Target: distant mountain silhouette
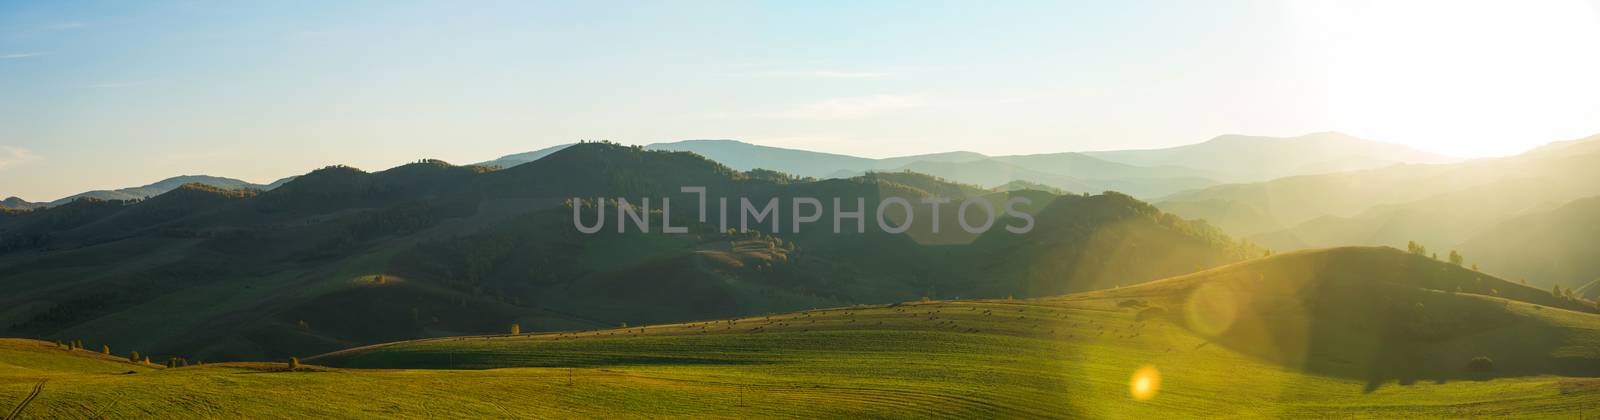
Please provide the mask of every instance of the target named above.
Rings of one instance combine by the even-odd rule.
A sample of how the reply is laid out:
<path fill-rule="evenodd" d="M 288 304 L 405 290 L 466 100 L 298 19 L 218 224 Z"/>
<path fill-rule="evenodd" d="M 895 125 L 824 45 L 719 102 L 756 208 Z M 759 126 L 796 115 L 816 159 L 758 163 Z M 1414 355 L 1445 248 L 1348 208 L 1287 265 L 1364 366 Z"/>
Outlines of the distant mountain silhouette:
<path fill-rule="evenodd" d="M 959 182 L 994 187 L 1013 181 L 1026 181 L 1070 192 L 1118 191 L 1145 198 L 1154 198 L 1226 182 L 1261 181 L 1284 176 L 1315 174 L 1382 167 L 1398 163 L 1443 163 L 1451 159 L 1391 144 L 1360 139 L 1336 133 L 1319 133 L 1291 138 L 1281 138 L 1226 135 L 1202 143 L 1166 149 L 994 156 L 965 151 L 906 156 L 878 159 L 751 144 L 734 140 L 690 140 L 646 145 L 645 149 L 694 152 L 738 170 L 767 169 L 804 177 L 823 178 L 849 178 L 875 171 L 912 171 L 926 173 Z M 546 156 L 570 145 L 560 145 L 536 151 L 506 156 L 480 165 L 508 168 Z"/>
<path fill-rule="evenodd" d="M 0 200 L 0 210 L 26 210 L 46 206 L 44 203 L 32 203 L 17 197 L 9 197 L 3 200 Z"/>
<path fill-rule="evenodd" d="M 573 145 L 569 143 L 549 147 L 529 152 L 520 153 L 503 156 L 494 160 L 479 163 L 476 165 L 494 168 L 503 169 L 513 167 L 525 163 L 534 161 Z"/>
<path fill-rule="evenodd" d="M 1586 298 L 1600 297 L 1600 257 L 1600 196 L 1576 200 L 1550 210 L 1532 212 L 1506 220 L 1479 232 L 1457 247 L 1470 264 L 1480 265 L 1483 270 L 1510 278 L 1525 279 L 1531 284 L 1546 290 L 1553 285 L 1576 289 L 1589 286 Z"/>
<path fill-rule="evenodd" d="M 48 206 L 57 206 L 65 204 L 82 197 L 89 197 L 101 200 L 137 200 L 157 196 L 187 184 L 200 184 L 223 189 L 246 189 L 271 190 L 293 179 L 293 177 L 284 178 L 270 184 L 262 185 L 230 178 L 199 175 L 186 175 L 168 178 L 148 185 L 112 190 L 97 190 L 76 194 L 50 202 Z"/>
<path fill-rule="evenodd" d="M 1039 155 L 1006 156 L 959 162 L 936 162 L 920 161 L 895 168 L 895 170 L 925 173 L 963 182 L 995 187 L 1012 181 L 1027 181 L 1070 192 L 1089 193 L 1116 191 L 1143 198 L 1165 196 L 1173 193 L 1216 185 L 1216 181 L 1203 171 L 1173 166 L 1141 167 L 1105 161 L 1077 153 L 1059 153 Z"/>
<path fill-rule="evenodd" d="M 1198 169 L 1223 177 L 1228 181 L 1262 181 L 1282 177 L 1370 169 L 1405 163 L 1449 163 L 1456 159 L 1416 150 L 1405 146 L 1362 139 L 1336 132 L 1322 132 L 1287 138 L 1235 135 L 1223 135 L 1201 143 L 1161 149 L 1083 152 L 1087 155 L 1109 161 L 1140 166 L 1160 166 L 1167 165 Z"/>
<path fill-rule="evenodd" d="M 1341 173 L 1291 177 L 1258 183 L 1224 185 L 1177 194 L 1156 202 L 1159 207 L 1186 217 L 1203 219 L 1276 250 L 1285 250 L 1343 245 L 1382 245 L 1400 247 L 1414 240 L 1442 253 L 1517 217 L 1551 212 L 1572 201 L 1600 194 L 1600 151 L 1600 135 L 1541 148 L 1520 155 L 1435 165 L 1404 165 Z M 1521 264 L 1547 264 L 1546 260 L 1527 254 Z M 1544 284 L 1558 280 L 1529 278 L 1529 283 Z M 1529 226 L 1507 230 L 1534 229 Z M 1510 262 L 1493 267 L 1510 267 Z"/>
<path fill-rule="evenodd" d="M 852 178 L 871 172 L 913 171 L 937 176 L 954 181 L 992 188 L 1013 181 L 1025 181 L 1064 191 L 1091 193 L 1112 190 L 1124 192 L 1140 197 L 1152 197 L 1216 184 L 1206 171 L 1170 166 L 1147 168 L 1105 161 L 1077 153 L 1065 153 L 994 157 L 963 151 L 906 156 L 878 159 L 757 145 L 731 140 L 689 140 L 676 142 L 649 144 L 644 149 L 693 152 L 738 170 L 767 169 L 804 177 L 823 178 Z M 571 145 L 560 145 L 536 151 L 506 156 L 480 165 L 507 168 L 536 160 Z"/>

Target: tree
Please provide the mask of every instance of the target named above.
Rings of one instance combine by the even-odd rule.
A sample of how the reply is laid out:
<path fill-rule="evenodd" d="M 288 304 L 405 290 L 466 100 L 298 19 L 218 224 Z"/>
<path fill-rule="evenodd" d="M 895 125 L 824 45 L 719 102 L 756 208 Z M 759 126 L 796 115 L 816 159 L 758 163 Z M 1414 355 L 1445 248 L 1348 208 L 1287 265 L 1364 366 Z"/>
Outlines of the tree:
<path fill-rule="evenodd" d="M 103 344 L 102 347 L 102 353 L 106 355 L 110 355 L 111 353 L 110 348 L 109 350 L 109 345 Z"/>
<path fill-rule="evenodd" d="M 1494 362 L 1488 356 L 1479 356 L 1470 360 L 1467 366 L 1470 371 L 1479 372 L 1487 372 L 1495 370 Z"/>
<path fill-rule="evenodd" d="M 1423 256 L 1427 256 L 1428 254 L 1426 247 L 1414 241 L 1408 241 L 1408 252 L 1414 255 Z"/>
<path fill-rule="evenodd" d="M 510 334 L 512 335 L 516 335 L 520 334 L 520 325 L 515 323 L 514 323 L 510 325 Z"/>
<path fill-rule="evenodd" d="M 131 351 L 129 358 L 129 362 L 134 363 L 139 363 L 142 359 L 140 353 L 136 351 Z"/>
<path fill-rule="evenodd" d="M 288 369 L 292 371 L 300 368 L 300 363 L 297 357 L 290 357 L 288 363 Z"/>
<path fill-rule="evenodd" d="M 1459 266 L 1463 265 L 1464 259 L 1462 255 L 1455 250 L 1451 250 L 1448 257 L 1450 263 Z"/>

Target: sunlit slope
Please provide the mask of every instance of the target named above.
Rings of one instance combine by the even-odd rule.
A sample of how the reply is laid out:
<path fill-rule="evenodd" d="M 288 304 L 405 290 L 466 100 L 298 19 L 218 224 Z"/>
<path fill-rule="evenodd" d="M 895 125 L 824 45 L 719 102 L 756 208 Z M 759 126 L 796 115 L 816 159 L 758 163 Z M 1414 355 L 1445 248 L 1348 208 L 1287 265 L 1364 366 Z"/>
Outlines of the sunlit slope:
<path fill-rule="evenodd" d="M 795 395 L 848 390 L 853 399 L 929 404 L 957 414 L 1088 416 L 1181 416 L 1215 414 L 1259 416 L 1470 416 L 1475 415 L 1570 416 L 1584 403 L 1600 402 L 1600 381 L 1579 378 L 1600 374 L 1600 315 L 1549 306 L 1576 306 L 1492 277 L 1384 248 L 1347 248 L 1280 255 L 1135 287 L 1037 300 L 929 302 L 823 310 L 705 322 L 538 335 L 447 338 L 364 347 L 313 358 L 310 362 L 348 367 L 452 369 L 553 368 L 624 373 L 667 381 L 794 391 Z M 1129 377 L 1142 366 L 1154 366 L 1162 375 L 1161 391 L 1147 402 L 1130 397 Z M 1493 369 L 1469 370 L 1469 360 L 1482 356 L 1492 360 Z M 860 406 L 870 412 L 893 409 L 885 403 Z M 784 407 L 790 413 L 807 413 L 808 407 Z M 783 399 L 775 392 L 758 398 Z"/>
<path fill-rule="evenodd" d="M 1575 200 L 1549 211 L 1531 213 L 1503 222 L 1476 235 L 1456 248 L 1466 256 L 1468 262 L 1481 265 L 1485 270 L 1506 274 L 1510 278 L 1526 279 L 1531 283 L 1547 289 L 1557 285 L 1567 288 L 1581 288 L 1600 279 L 1600 228 L 1600 196 Z M 1589 299 L 1600 298 L 1600 289 L 1591 288 L 1589 294 L 1581 295 Z"/>
<path fill-rule="evenodd" d="M 103 354 L 99 352 L 82 349 L 68 349 L 55 343 L 36 340 L 0 338 L 0 377 L 6 382 L 31 378 L 44 379 L 60 375 L 95 374 L 124 374 L 130 371 L 144 372 L 153 370 L 157 367 L 127 362 L 129 358 Z"/>
<path fill-rule="evenodd" d="M 1227 266 L 1130 288 L 1104 291 L 1088 295 L 1120 299 L 1126 304 L 1184 326 L 1198 336 L 1245 353 L 1304 371 L 1365 380 L 1375 385 L 1395 378 L 1402 381 L 1476 378 L 1488 374 L 1467 369 L 1470 359 L 1481 356 L 1492 359 L 1494 375 L 1600 375 L 1600 319 L 1591 303 L 1556 297 L 1545 291 L 1513 283 L 1483 273 L 1386 248 L 1341 248 L 1292 253 Z"/>
<path fill-rule="evenodd" d="M 0 338 L 0 415 L 8 419 L 17 414 L 18 408 L 37 400 L 36 391 L 45 383 L 140 374 L 157 371 L 156 367 L 128 362 L 126 358 L 112 356 L 80 349 L 70 350 L 56 343 L 34 340 Z M 22 418 L 35 418 L 36 412 L 29 411 Z"/>
<path fill-rule="evenodd" d="M 462 364 L 467 370 L 334 369 L 311 367 L 288 373 L 281 364 L 230 364 L 180 368 L 130 375 L 95 375 L 52 379 L 27 409 L 29 418 L 80 418 L 87 412 L 106 416 L 420 418 L 457 417 L 747 417 L 751 416 L 844 417 L 975 417 L 1192 418 L 1196 416 L 1384 418 L 1498 416 L 1568 418 L 1600 401 L 1600 380 L 1544 376 L 1383 386 L 1367 392 L 1364 382 L 1295 372 L 1199 339 L 1168 323 L 1136 320 L 1133 310 L 1118 310 L 1114 300 L 1088 299 L 1061 306 L 1022 302 L 934 302 L 886 308 L 822 311 L 784 316 L 817 319 L 818 324 L 868 316 L 874 311 L 905 319 L 876 328 L 811 330 L 767 333 L 711 332 L 713 324 L 686 324 L 685 333 L 638 337 L 611 336 L 610 331 L 564 339 L 478 338 L 410 344 L 312 360 L 317 363 L 449 365 Z M 1161 377 L 1159 390 L 1145 402 L 1131 398 L 1129 383 L 1134 371 L 1153 366 Z M 982 324 L 979 316 L 1024 326 L 989 332 L 939 332 L 941 322 Z M 1057 331 L 1029 333 L 1046 325 Z M 535 367 L 476 369 L 499 365 Z"/>
<path fill-rule="evenodd" d="M 1411 239 L 1435 247 L 1448 247 L 1509 219 L 1600 193 L 1600 185 L 1593 182 L 1600 170 L 1600 135 L 1507 157 L 1479 159 L 1444 165 L 1398 165 L 1359 171 L 1286 177 L 1264 182 L 1223 185 L 1171 195 L 1155 202 L 1162 209 L 1190 218 L 1205 219 L 1231 233 L 1249 238 L 1270 248 L 1282 250 L 1347 245 L 1402 245 Z"/>

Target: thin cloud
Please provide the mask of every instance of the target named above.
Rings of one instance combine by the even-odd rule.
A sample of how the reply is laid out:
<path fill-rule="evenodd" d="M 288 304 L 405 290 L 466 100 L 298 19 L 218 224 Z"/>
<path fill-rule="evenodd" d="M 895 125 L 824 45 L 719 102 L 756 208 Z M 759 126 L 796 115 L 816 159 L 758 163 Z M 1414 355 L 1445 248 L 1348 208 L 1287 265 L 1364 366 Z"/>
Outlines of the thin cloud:
<path fill-rule="evenodd" d="M 5 169 L 11 166 L 23 164 L 40 160 L 43 158 L 24 148 L 11 146 L 0 146 L 0 169 Z"/>
<path fill-rule="evenodd" d="M 890 74 L 886 72 L 866 71 L 811 70 L 803 71 L 774 71 L 758 72 L 750 75 L 758 77 L 781 78 L 802 78 L 825 79 L 872 79 L 888 77 Z"/>
<path fill-rule="evenodd" d="M 892 112 L 928 107 L 938 102 L 933 98 L 923 95 L 871 95 L 869 96 L 834 98 L 810 103 L 802 104 L 781 111 L 757 114 L 764 117 L 788 119 L 847 119 L 860 118 Z"/>
<path fill-rule="evenodd" d="M 98 89 L 117 88 L 129 87 L 143 85 L 151 83 L 151 80 L 141 80 L 139 81 L 108 82 L 87 84 L 78 86 L 80 88 Z"/>
<path fill-rule="evenodd" d="M 87 27 L 88 23 L 76 21 L 72 21 L 70 22 L 63 22 L 48 24 L 41 26 L 42 29 L 52 31 L 57 31 L 77 29 Z"/>
<path fill-rule="evenodd" d="M 0 60 L 6 60 L 21 59 L 35 57 L 45 55 L 42 53 L 16 53 L 14 54 L 10 54 L 0 55 Z"/>
<path fill-rule="evenodd" d="M 1027 99 L 1018 97 L 956 97 L 915 94 L 909 95 L 880 94 L 876 95 L 831 98 L 763 111 L 719 112 L 691 114 L 685 116 L 691 119 L 713 119 L 717 120 L 744 119 L 821 120 L 839 120 L 864 118 L 907 111 L 958 106 L 992 106 L 1020 102 Z"/>

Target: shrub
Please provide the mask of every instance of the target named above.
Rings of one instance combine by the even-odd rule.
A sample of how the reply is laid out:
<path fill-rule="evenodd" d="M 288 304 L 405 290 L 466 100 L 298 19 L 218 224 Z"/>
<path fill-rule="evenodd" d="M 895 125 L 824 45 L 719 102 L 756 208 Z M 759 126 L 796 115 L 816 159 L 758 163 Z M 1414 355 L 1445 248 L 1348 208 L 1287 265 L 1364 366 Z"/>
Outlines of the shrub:
<path fill-rule="evenodd" d="M 300 368 L 300 363 L 297 357 L 290 357 L 288 363 L 288 369 L 292 371 Z"/>
<path fill-rule="evenodd" d="M 1166 314 L 1166 310 L 1163 308 L 1155 306 L 1147 307 L 1139 311 L 1136 316 L 1136 320 L 1142 321 L 1159 318 Z"/>
<path fill-rule="evenodd" d="M 141 362 L 142 358 L 139 352 L 135 351 L 131 351 L 129 358 L 129 362 L 133 363 L 137 363 Z"/>
<path fill-rule="evenodd" d="M 510 334 L 512 335 L 516 335 L 520 334 L 520 325 L 515 323 L 514 323 L 510 325 Z"/>
<path fill-rule="evenodd" d="M 1495 370 L 1494 362 L 1488 356 L 1479 356 L 1470 360 L 1467 365 L 1468 370 L 1476 372 L 1489 372 Z"/>

